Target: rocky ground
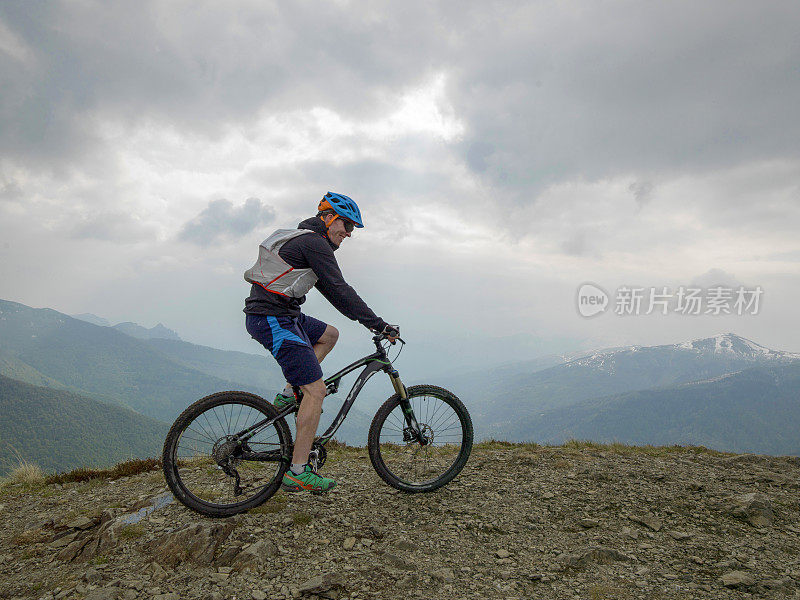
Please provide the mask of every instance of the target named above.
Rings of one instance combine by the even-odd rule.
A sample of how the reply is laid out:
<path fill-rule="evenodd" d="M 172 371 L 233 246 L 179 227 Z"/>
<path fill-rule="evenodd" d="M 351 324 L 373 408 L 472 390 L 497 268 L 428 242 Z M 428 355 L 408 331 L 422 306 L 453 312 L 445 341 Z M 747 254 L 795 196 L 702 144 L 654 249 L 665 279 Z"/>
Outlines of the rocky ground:
<path fill-rule="evenodd" d="M 158 599 L 405 598 L 590 598 L 800 598 L 800 459 L 720 454 L 697 449 L 616 447 L 575 444 L 554 448 L 491 443 L 477 446 L 464 472 L 446 488 L 430 495 L 405 495 L 385 485 L 374 472 L 364 449 L 333 449 L 323 472 L 336 478 L 340 486 L 326 497 L 279 493 L 257 510 L 224 521 L 200 517 L 174 501 L 151 511 L 167 491 L 160 470 L 117 479 L 27 487 L 6 482 L 0 494 L 0 598 Z"/>

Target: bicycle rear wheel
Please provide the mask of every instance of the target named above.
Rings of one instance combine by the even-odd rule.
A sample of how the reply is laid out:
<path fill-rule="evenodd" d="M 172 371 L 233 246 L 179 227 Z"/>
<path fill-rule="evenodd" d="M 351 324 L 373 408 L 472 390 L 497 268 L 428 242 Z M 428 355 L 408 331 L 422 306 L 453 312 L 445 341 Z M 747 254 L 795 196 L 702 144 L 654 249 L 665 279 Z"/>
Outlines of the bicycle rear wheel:
<path fill-rule="evenodd" d="M 440 387 L 418 384 L 407 389 L 408 398 L 422 433 L 426 439 L 425 443 L 410 439 L 400 397 L 396 394 L 387 400 L 376 413 L 370 428 L 368 440 L 368 450 L 373 466 L 380 477 L 390 485 L 405 492 L 412 493 L 433 491 L 447 484 L 462 470 L 470 455 L 473 439 L 473 430 L 471 418 L 465 406 L 454 394 Z"/>
<path fill-rule="evenodd" d="M 163 471 L 168 485 L 177 499 L 189 508 L 208 516 L 225 517 L 240 513 L 260 505 L 275 493 L 279 487 L 291 456 L 291 435 L 284 419 L 280 419 L 260 431 L 245 443 L 238 443 L 235 435 L 265 419 L 272 418 L 278 414 L 277 410 L 263 398 L 244 392 L 229 391 L 213 394 L 195 402 L 180 415 L 168 433 L 163 450 Z"/>

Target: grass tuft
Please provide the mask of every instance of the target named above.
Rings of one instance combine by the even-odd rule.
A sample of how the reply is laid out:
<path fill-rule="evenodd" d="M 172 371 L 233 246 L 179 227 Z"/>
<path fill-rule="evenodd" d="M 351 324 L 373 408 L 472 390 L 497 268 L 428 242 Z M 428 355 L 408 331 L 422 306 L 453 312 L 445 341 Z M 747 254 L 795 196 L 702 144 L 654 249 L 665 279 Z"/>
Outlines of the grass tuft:
<path fill-rule="evenodd" d="M 331 450 L 335 449 L 339 450 L 343 450 L 352 449 L 352 446 L 348 446 L 345 442 L 337 440 L 336 438 L 332 438 L 327 442 L 326 447 L 327 449 Z"/>
<path fill-rule="evenodd" d="M 115 479 L 119 478 L 156 470 L 161 468 L 161 461 L 154 458 L 146 459 L 134 459 L 120 463 L 111 468 L 103 469 L 80 468 L 64 473 L 50 475 L 45 478 L 45 483 L 50 484 L 62 484 L 70 482 L 83 482 L 100 478 Z"/>
<path fill-rule="evenodd" d="M 14 485 L 21 486 L 30 492 L 35 488 L 42 488 L 45 481 L 44 471 L 36 464 L 25 459 L 15 448 L 11 447 L 12 452 L 15 456 L 15 463 L 12 467 L 7 461 L 3 467 L 11 466 L 7 476 L 0 478 L 0 490 L 4 491 Z"/>
<path fill-rule="evenodd" d="M 285 508 L 285 504 L 276 503 L 270 500 L 248 511 L 248 514 L 274 514 L 280 512 Z"/>
<path fill-rule="evenodd" d="M 145 532 L 145 527 L 141 524 L 131 524 L 127 525 L 120 529 L 119 534 L 120 539 L 135 539 L 142 536 Z"/>
<path fill-rule="evenodd" d="M 521 445 L 515 443 L 503 440 L 498 440 L 491 438 L 490 439 L 484 440 L 474 445 L 477 449 L 486 450 L 490 450 L 507 449 Z"/>
<path fill-rule="evenodd" d="M 45 476 L 43 470 L 37 464 L 26 461 L 22 459 L 17 467 L 12 470 L 8 477 L 8 481 L 13 484 L 19 484 L 28 487 L 33 487 L 45 484 Z"/>
<path fill-rule="evenodd" d="M 307 525 L 312 522 L 313 518 L 311 514 L 303 512 L 298 512 L 294 514 L 293 513 L 292 518 L 294 524 L 299 525 Z"/>
<path fill-rule="evenodd" d="M 34 544 L 43 543 L 49 539 L 50 535 L 41 529 L 35 528 L 20 533 L 11 538 L 12 543 L 19 546 L 30 546 Z"/>
<path fill-rule="evenodd" d="M 563 443 L 560 447 L 568 450 L 579 451 L 587 450 L 594 451 L 604 451 L 627 456 L 638 454 L 643 454 L 651 456 L 663 456 L 673 454 L 690 454 L 697 455 L 704 454 L 716 456 L 732 456 L 734 453 L 713 450 L 702 446 L 694 446 L 672 445 L 668 446 L 636 445 L 625 444 L 620 442 L 602 443 L 586 440 L 571 439 Z M 560 446 L 551 446 L 555 449 Z"/>

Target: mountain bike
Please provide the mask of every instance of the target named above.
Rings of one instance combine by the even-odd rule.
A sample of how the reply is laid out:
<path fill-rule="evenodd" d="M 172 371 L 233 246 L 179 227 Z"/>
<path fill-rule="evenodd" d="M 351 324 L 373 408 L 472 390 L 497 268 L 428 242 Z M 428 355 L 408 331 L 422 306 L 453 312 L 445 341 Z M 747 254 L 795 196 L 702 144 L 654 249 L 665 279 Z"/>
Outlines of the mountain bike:
<path fill-rule="evenodd" d="M 258 507 L 276 493 L 292 458 L 293 440 L 285 418 L 297 412 L 303 393 L 295 387 L 297 403 L 279 410 L 262 397 L 243 391 L 224 391 L 202 398 L 187 408 L 172 425 L 164 444 L 162 465 L 167 484 L 177 499 L 191 509 L 208 516 L 226 517 Z M 334 420 L 326 431 L 314 441 L 309 459 L 315 469 L 322 468 L 327 458 L 326 446 L 341 425 L 366 382 L 379 370 L 387 374 L 395 391 L 376 412 L 369 429 L 367 448 L 374 470 L 388 485 L 407 493 L 431 492 L 447 484 L 463 469 L 470 455 L 473 439 L 472 420 L 466 408 L 456 395 L 440 387 L 429 385 L 417 385 L 406 388 L 388 356 L 389 345 L 404 340 L 380 334 L 372 338 L 377 351 L 352 363 L 324 380 L 328 395 L 337 393 L 343 376 L 363 367 Z"/>

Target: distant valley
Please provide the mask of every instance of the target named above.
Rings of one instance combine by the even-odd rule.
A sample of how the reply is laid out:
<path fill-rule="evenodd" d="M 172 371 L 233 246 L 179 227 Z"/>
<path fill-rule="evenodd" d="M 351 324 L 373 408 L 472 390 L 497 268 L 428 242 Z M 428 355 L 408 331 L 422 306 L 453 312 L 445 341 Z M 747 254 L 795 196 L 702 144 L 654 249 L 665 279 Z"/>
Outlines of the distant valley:
<path fill-rule="evenodd" d="M 488 438 L 556 444 L 571 438 L 635 444 L 695 444 L 722 450 L 776 454 L 800 454 L 800 354 L 769 349 L 732 333 L 671 345 L 617 348 L 564 355 L 548 355 L 495 368 L 462 373 L 432 381 L 457 393 L 472 412 L 477 440 Z M 182 341 L 177 334 L 161 324 L 149 329 L 128 322 L 112 326 L 102 318 L 86 314 L 74 318 L 50 309 L 37 309 L 0 299 L 0 372 L 3 398 L 0 434 L 0 473 L 19 457 L 37 461 L 51 470 L 91 464 L 111 463 L 121 456 L 146 456 L 158 452 L 166 428 L 185 407 L 207 394 L 228 389 L 246 390 L 270 399 L 283 385 L 282 372 L 267 353 L 255 354 L 219 350 Z M 338 440 L 363 446 L 374 407 L 392 392 L 372 382 L 337 434 Z M 327 399 L 320 430 L 333 420 L 349 385 L 338 396 Z M 59 460 L 48 458 L 57 445 L 30 443 L 38 437 L 64 445 Z M 53 419 L 52 414 L 71 415 L 64 419 Z M 141 435 L 125 436 L 126 428 Z M 87 451 L 81 456 L 81 439 Z"/>
<path fill-rule="evenodd" d="M 795 376 L 800 354 L 769 349 L 732 333 L 677 344 L 648 347 L 637 346 L 596 351 L 577 358 L 550 356 L 551 367 L 545 360 L 537 370 L 530 362 L 507 365 L 446 382 L 467 404 L 474 418 L 477 436 L 515 441 L 559 443 L 572 438 L 610 442 L 707 445 L 719 449 L 779 454 L 800 453 L 800 424 L 800 382 Z M 769 414 L 781 415 L 778 423 Z M 767 414 L 757 417 L 757 412 L 767 410 Z M 659 410 L 648 406 L 652 401 Z"/>
<path fill-rule="evenodd" d="M 34 463 L 48 471 L 68 470 L 80 466 L 103 467 L 136 457 L 158 456 L 169 425 L 115 405 L 101 402 L 66 391 L 35 386 L 0 375 L 0 475 L 22 459 Z"/>
<path fill-rule="evenodd" d="M 702 381 L 613 395 L 549 411 L 522 421 L 509 435 L 525 435 L 542 443 L 559 444 L 571 439 L 616 442 L 633 445 L 699 445 L 736 452 L 782 455 L 800 455 L 800 360 L 785 364 L 766 364 Z"/>
<path fill-rule="evenodd" d="M 61 436 L 78 440 L 102 425 L 92 422 L 93 413 L 86 401 L 123 408 L 133 431 L 152 431 L 152 423 L 159 423 L 164 432 L 181 411 L 199 398 L 221 390 L 245 390 L 269 399 L 285 384 L 278 366 L 265 350 L 261 355 L 220 350 L 183 341 L 163 325 L 147 329 L 130 322 L 111 327 L 100 317 L 84 314 L 78 319 L 50 309 L 35 309 L 19 303 L 0 300 L 0 374 L 11 381 L 36 387 L 25 388 L 26 404 L 13 403 L 16 416 L 25 404 L 31 407 L 30 414 L 42 416 L 39 420 L 32 416 L 26 422 L 24 431 L 51 438 Z M 39 460 L 37 444 L 28 436 L 18 436 L 21 429 L 10 426 L 0 431 L 0 474 L 18 459 Z M 154 455 L 149 449 L 145 454 L 142 445 L 123 444 L 121 436 L 108 453 L 99 452 L 87 443 L 86 464 L 110 464 L 118 460 L 120 450 L 125 457 Z M 336 436 L 347 443 L 364 444 L 371 416 L 355 408 Z M 44 417 L 37 407 L 46 401 L 48 407 L 55 403 L 66 411 L 83 415 L 87 429 L 76 428 L 77 419 L 60 422 Z M 322 423 L 329 423 L 343 399 L 334 397 L 327 401 Z M 58 462 L 58 468 L 82 466 L 81 459 L 71 452 L 72 463 Z M 3 407 L 0 417 L 5 421 L 14 420 Z M 131 415 L 143 417 L 138 427 Z M 44 399 L 37 404 L 37 393 Z"/>

